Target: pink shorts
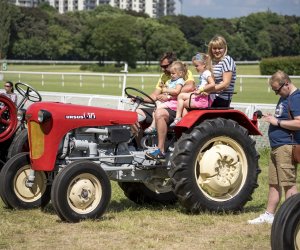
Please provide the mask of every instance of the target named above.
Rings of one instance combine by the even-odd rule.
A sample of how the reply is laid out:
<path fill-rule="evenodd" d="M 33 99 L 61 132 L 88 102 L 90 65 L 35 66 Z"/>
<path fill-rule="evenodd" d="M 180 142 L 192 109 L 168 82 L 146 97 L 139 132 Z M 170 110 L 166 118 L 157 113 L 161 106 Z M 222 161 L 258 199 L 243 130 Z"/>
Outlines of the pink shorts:
<path fill-rule="evenodd" d="M 206 108 L 210 106 L 212 104 L 209 101 L 209 100 L 208 96 L 200 95 L 196 95 L 198 96 L 192 97 L 191 102 L 191 107 L 194 108 Z"/>
<path fill-rule="evenodd" d="M 166 102 L 163 103 L 170 109 L 176 111 L 177 109 L 177 99 L 172 99 L 174 100 L 170 100 Z"/>

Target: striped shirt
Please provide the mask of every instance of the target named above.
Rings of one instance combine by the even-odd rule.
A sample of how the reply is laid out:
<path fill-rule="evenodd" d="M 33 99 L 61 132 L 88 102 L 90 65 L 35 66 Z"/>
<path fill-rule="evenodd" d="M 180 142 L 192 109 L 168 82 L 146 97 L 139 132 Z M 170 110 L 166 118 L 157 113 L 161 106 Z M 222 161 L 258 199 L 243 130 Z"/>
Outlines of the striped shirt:
<path fill-rule="evenodd" d="M 218 84 L 222 81 L 223 81 L 223 73 L 226 72 L 232 72 L 232 76 L 230 84 L 227 89 L 223 90 L 227 93 L 225 93 L 220 92 L 220 93 L 216 95 L 223 99 L 227 100 L 231 100 L 233 91 L 234 91 L 234 87 L 236 79 L 236 65 L 233 59 L 228 55 L 226 55 L 221 61 L 216 64 L 213 65 L 213 71 L 215 83 Z M 230 94 L 228 94 L 229 91 Z"/>

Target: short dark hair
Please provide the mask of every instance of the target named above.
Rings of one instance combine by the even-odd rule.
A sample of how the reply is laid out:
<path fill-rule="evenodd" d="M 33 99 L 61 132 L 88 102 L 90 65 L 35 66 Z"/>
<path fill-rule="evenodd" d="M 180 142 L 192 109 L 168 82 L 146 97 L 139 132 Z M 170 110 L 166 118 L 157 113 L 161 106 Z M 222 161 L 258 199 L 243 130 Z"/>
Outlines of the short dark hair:
<path fill-rule="evenodd" d="M 175 53 L 173 52 L 168 52 L 164 53 L 160 60 L 160 62 L 161 62 L 166 59 L 168 60 L 169 64 L 171 64 L 178 59 L 177 58 L 177 57 Z"/>

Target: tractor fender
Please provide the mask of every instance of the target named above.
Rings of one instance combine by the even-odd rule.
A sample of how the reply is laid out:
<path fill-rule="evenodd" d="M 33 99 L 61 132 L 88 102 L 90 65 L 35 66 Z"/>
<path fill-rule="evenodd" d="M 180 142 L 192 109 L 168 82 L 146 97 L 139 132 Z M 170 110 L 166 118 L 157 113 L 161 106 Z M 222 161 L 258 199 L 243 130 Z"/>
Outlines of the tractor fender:
<path fill-rule="evenodd" d="M 180 133 L 186 130 L 191 128 L 205 120 L 210 119 L 212 119 L 220 117 L 233 120 L 240 124 L 243 127 L 248 130 L 249 135 L 262 135 L 257 126 L 257 119 L 255 116 L 253 120 L 251 120 L 242 112 L 238 110 L 230 109 L 205 109 L 201 110 L 192 110 L 187 113 L 176 126 L 175 129 L 176 134 Z"/>

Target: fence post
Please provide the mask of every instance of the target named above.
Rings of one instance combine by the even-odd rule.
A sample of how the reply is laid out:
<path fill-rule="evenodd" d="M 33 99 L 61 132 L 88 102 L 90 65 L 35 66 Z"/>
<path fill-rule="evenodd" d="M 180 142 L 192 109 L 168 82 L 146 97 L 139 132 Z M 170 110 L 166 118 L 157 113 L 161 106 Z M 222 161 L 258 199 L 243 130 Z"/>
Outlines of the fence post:
<path fill-rule="evenodd" d="M 124 73 L 123 80 L 122 95 L 121 99 L 119 100 L 118 109 L 124 109 L 124 103 L 122 102 L 122 98 L 123 100 L 125 96 L 125 92 L 127 77 L 128 69 L 128 65 L 125 61 L 124 68 L 124 70 L 120 72 Z"/>
<path fill-rule="evenodd" d="M 240 92 L 244 91 L 243 90 L 243 81 L 241 76 L 240 78 Z"/>

